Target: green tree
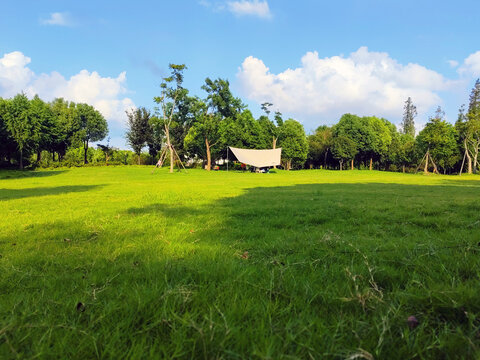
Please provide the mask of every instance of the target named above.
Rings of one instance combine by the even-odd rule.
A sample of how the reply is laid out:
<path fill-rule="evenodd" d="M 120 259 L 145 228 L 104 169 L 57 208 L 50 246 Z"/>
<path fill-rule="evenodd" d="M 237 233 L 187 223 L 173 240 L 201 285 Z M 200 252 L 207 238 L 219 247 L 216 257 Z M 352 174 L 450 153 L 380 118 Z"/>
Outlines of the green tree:
<path fill-rule="evenodd" d="M 415 139 L 409 134 L 404 134 L 402 133 L 392 137 L 392 141 L 388 153 L 392 163 L 393 163 L 397 166 L 402 168 L 402 172 L 406 173 L 405 172 L 406 166 L 411 165 L 415 158 Z"/>
<path fill-rule="evenodd" d="M 228 80 L 219 78 L 214 81 L 207 77 L 203 86 L 202 89 L 207 92 L 207 96 L 206 103 L 213 113 L 218 113 L 222 119 L 225 118 L 233 118 L 245 108 L 245 106 L 239 98 L 234 97 L 230 90 L 229 84 Z"/>
<path fill-rule="evenodd" d="M 111 145 L 110 147 L 110 138 L 107 139 L 107 144 L 105 145 L 101 144 L 97 144 L 97 147 L 104 153 L 105 159 L 105 164 L 108 165 L 108 162 L 110 158 L 114 153 L 115 151 Z"/>
<path fill-rule="evenodd" d="M 389 126 L 390 123 L 386 120 L 375 117 L 366 117 L 362 118 L 363 127 L 365 136 L 361 150 L 369 160 L 369 169 L 372 170 L 374 159 L 378 160 L 387 154 L 390 145 L 392 140 L 392 135 Z"/>
<path fill-rule="evenodd" d="M 76 104 L 73 102 L 69 102 L 61 98 L 56 98 L 49 104 L 55 119 L 56 129 L 57 129 L 55 141 L 52 145 L 51 149 L 49 149 L 52 153 L 54 158 L 55 152 L 57 152 L 59 156 L 59 160 L 62 160 L 68 149 L 76 139 L 75 138 L 75 133 L 81 129 L 76 115 Z"/>
<path fill-rule="evenodd" d="M 174 116 L 174 113 L 177 108 L 177 101 L 183 92 L 182 84 L 184 79 L 183 72 L 187 67 L 183 64 L 179 65 L 175 64 L 170 64 L 169 66 L 171 73 L 169 77 L 164 77 L 160 86 L 161 90 L 161 96 L 154 97 L 154 101 L 161 106 L 157 111 L 159 114 L 158 118 L 159 118 L 163 127 L 166 140 L 167 151 L 169 152 L 170 160 L 170 173 L 173 173 L 174 161 L 174 153 L 175 151 L 172 142 L 170 131 Z"/>
<path fill-rule="evenodd" d="M 108 135 L 108 126 L 107 122 L 100 112 L 95 109 L 94 107 L 87 104 L 77 104 L 75 112 L 78 130 L 75 135 L 83 144 L 84 154 L 84 164 L 88 164 L 87 153 L 90 142 L 99 141 L 103 140 Z"/>
<path fill-rule="evenodd" d="M 344 136 L 355 142 L 357 147 L 360 158 L 369 162 L 369 167 L 372 171 L 374 159 L 379 160 L 387 154 L 390 144 L 392 140 L 391 125 L 387 120 L 378 118 L 373 116 L 369 117 L 360 117 L 350 114 L 344 114 L 338 123 L 333 127 L 333 137 Z"/>
<path fill-rule="evenodd" d="M 333 138 L 332 143 L 332 153 L 335 159 L 339 161 L 340 166 L 340 170 L 343 170 L 343 165 L 344 161 L 352 160 L 356 155 L 358 151 L 357 147 L 357 143 L 348 137 L 343 135 L 340 135 Z"/>
<path fill-rule="evenodd" d="M 270 112 L 270 108 L 274 104 L 266 102 L 261 105 L 261 109 L 265 112 L 266 116 L 261 116 L 258 121 L 261 126 L 264 135 L 271 139 L 272 143 L 272 148 L 275 149 L 280 129 L 283 123 L 282 114 L 278 111 L 275 112 L 274 118 L 275 122 L 270 120 L 269 117 Z"/>
<path fill-rule="evenodd" d="M 415 125 L 414 120 L 417 115 L 417 110 L 415 104 L 414 106 L 410 97 L 407 97 L 409 98 L 405 101 L 403 118 L 401 124 L 401 131 L 403 134 L 407 134 L 411 136 L 411 137 L 415 137 Z"/>
<path fill-rule="evenodd" d="M 309 146 L 309 151 L 307 159 L 311 164 L 318 165 L 322 164 L 325 169 L 327 165 L 327 157 L 331 149 L 332 144 L 333 136 L 332 128 L 324 125 L 317 128 L 314 134 L 308 136 L 307 139 Z"/>
<path fill-rule="evenodd" d="M 471 92 L 468 111 L 466 116 L 467 118 L 465 129 L 466 127 L 466 134 L 467 144 L 468 150 L 473 158 L 473 172 L 476 173 L 478 172 L 479 159 L 478 156 L 480 148 L 480 79 L 477 79 L 475 83 L 474 87 Z"/>
<path fill-rule="evenodd" d="M 458 134 L 454 127 L 444 119 L 444 113 L 439 106 L 434 116 L 430 118 L 424 129 L 419 134 L 416 139 L 418 147 L 423 154 L 426 154 L 425 159 L 426 168 L 427 170 L 430 156 L 434 163 L 440 166 L 445 172 L 456 164 L 459 159 L 457 144 L 457 140 Z"/>
<path fill-rule="evenodd" d="M 0 98 L 0 152 L 0 161 L 6 159 L 9 165 L 11 159 L 14 155 L 17 149 L 16 144 L 9 131 L 7 125 L 9 106 L 10 99 L 4 99 Z"/>
<path fill-rule="evenodd" d="M 287 119 L 280 128 L 278 141 L 279 145 L 282 149 L 282 159 L 287 170 L 292 169 L 292 164 L 298 166 L 303 166 L 308 154 L 308 144 L 305 132 L 302 124 L 297 121 L 292 119 Z"/>
<path fill-rule="evenodd" d="M 5 114 L 7 128 L 11 136 L 16 143 L 19 154 L 19 168 L 23 170 L 24 164 L 24 158 L 27 153 L 34 149 L 36 144 L 35 141 L 39 136 L 40 128 L 38 123 L 36 117 L 32 117 L 32 114 L 30 110 L 30 102 L 26 95 L 22 93 L 15 96 L 11 101 L 7 102 L 7 108 Z"/>
<path fill-rule="evenodd" d="M 206 103 L 198 99 L 196 106 L 196 114 L 197 112 L 196 120 L 190 128 L 184 140 L 185 148 L 192 154 L 200 155 L 205 161 L 206 165 L 205 167 L 207 171 L 211 171 L 212 161 L 212 150 L 214 158 L 215 156 L 214 148 L 218 146 L 221 141 L 219 129 L 219 124 L 221 120 L 220 114 L 208 113 L 208 107 Z"/>
<path fill-rule="evenodd" d="M 138 165 L 140 165 L 140 156 L 142 149 L 146 146 L 148 139 L 151 135 L 150 122 L 150 113 L 145 107 L 141 107 L 134 110 L 126 111 L 128 122 L 128 128 L 126 134 L 127 143 L 131 146 L 138 158 Z"/>
<path fill-rule="evenodd" d="M 58 140 L 59 134 L 59 127 L 58 129 L 56 118 L 50 106 L 36 95 L 30 102 L 30 115 L 36 125 L 37 124 L 38 128 L 33 139 L 34 147 L 37 153 L 37 163 L 41 161 L 41 154 L 43 150 L 51 150 Z"/>
<path fill-rule="evenodd" d="M 158 154 L 162 147 L 165 137 L 164 129 L 163 125 L 163 121 L 156 116 L 151 116 L 149 120 L 149 135 L 146 142 L 150 156 L 154 159 Z"/>
<path fill-rule="evenodd" d="M 460 171 L 460 175 L 463 171 L 463 166 L 466 158 L 467 162 L 467 173 L 472 175 L 473 171 L 472 162 L 472 157 L 470 149 L 470 140 L 471 134 L 469 133 L 468 120 L 467 116 L 465 113 L 465 103 L 460 108 L 456 123 L 455 124 L 455 128 L 458 134 L 458 141 L 464 155 Z"/>

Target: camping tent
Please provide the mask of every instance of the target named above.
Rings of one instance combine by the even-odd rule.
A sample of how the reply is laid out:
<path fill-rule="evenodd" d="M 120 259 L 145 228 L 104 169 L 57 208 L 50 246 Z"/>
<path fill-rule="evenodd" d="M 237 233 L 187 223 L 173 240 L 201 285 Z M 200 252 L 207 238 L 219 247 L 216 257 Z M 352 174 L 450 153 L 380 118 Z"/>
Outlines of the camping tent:
<path fill-rule="evenodd" d="M 258 168 L 264 167 L 277 166 L 281 164 L 281 148 L 260 150 L 244 149 L 229 147 L 234 154 L 237 159 L 241 162 Z"/>

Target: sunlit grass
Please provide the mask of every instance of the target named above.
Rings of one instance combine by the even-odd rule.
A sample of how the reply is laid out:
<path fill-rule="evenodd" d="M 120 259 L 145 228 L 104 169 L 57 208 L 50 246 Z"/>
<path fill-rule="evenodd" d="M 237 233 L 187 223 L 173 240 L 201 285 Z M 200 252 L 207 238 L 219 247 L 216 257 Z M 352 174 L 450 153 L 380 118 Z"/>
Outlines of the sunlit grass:
<path fill-rule="evenodd" d="M 171 174 L 147 167 L 107 167 L 25 173 L 0 171 L 0 358 L 149 358 L 346 358 L 353 355 L 380 358 L 478 358 L 480 338 L 480 252 L 480 178 L 476 176 L 448 177 L 361 171 L 305 171 L 262 174 L 195 171 Z M 417 316 L 419 326 L 410 330 L 406 321 L 409 315 Z"/>

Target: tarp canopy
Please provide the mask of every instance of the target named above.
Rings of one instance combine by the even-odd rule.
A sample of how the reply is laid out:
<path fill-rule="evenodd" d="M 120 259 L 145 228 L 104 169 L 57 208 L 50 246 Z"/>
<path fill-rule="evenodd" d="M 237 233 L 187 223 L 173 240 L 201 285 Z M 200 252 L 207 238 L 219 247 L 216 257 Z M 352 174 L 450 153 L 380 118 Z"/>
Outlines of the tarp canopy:
<path fill-rule="evenodd" d="M 256 150 L 250 149 L 244 149 L 229 147 L 239 161 L 245 164 L 257 167 L 262 167 L 277 166 L 281 164 L 281 148 L 273 149 Z"/>

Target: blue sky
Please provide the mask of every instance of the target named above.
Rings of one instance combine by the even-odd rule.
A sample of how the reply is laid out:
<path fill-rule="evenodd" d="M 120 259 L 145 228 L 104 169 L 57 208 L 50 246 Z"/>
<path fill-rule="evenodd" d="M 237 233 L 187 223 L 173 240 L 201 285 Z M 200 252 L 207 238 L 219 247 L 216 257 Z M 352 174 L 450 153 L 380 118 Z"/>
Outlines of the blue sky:
<path fill-rule="evenodd" d="M 443 107 L 449 121 L 454 122 L 460 105 L 468 101 L 468 94 L 476 78 L 480 76 L 480 47 L 477 15 L 480 10 L 480 2 L 461 0 L 455 2 L 374 0 L 304 1 L 245 0 L 109 1 L 17 1 L 3 3 L 0 15 L 0 96 L 9 97 L 22 90 L 30 96 L 37 93 L 46 100 L 61 96 L 71 100 L 88 102 L 96 106 L 109 121 L 113 145 L 125 147 L 124 133 L 125 109 L 135 106 L 154 107 L 152 97 L 158 94 L 161 77 L 167 75 L 168 63 L 185 63 L 188 67 L 185 76 L 185 86 L 195 95 L 204 96 L 201 86 L 206 76 L 228 78 L 235 95 L 241 97 L 256 116 L 261 115 L 260 103 L 266 101 L 274 102 L 274 108 L 302 122 L 308 132 L 323 124 L 334 124 L 343 112 L 382 116 L 397 124 L 401 121 L 403 102 L 410 95 L 420 111 L 416 122 L 420 129 L 439 104 Z"/>

